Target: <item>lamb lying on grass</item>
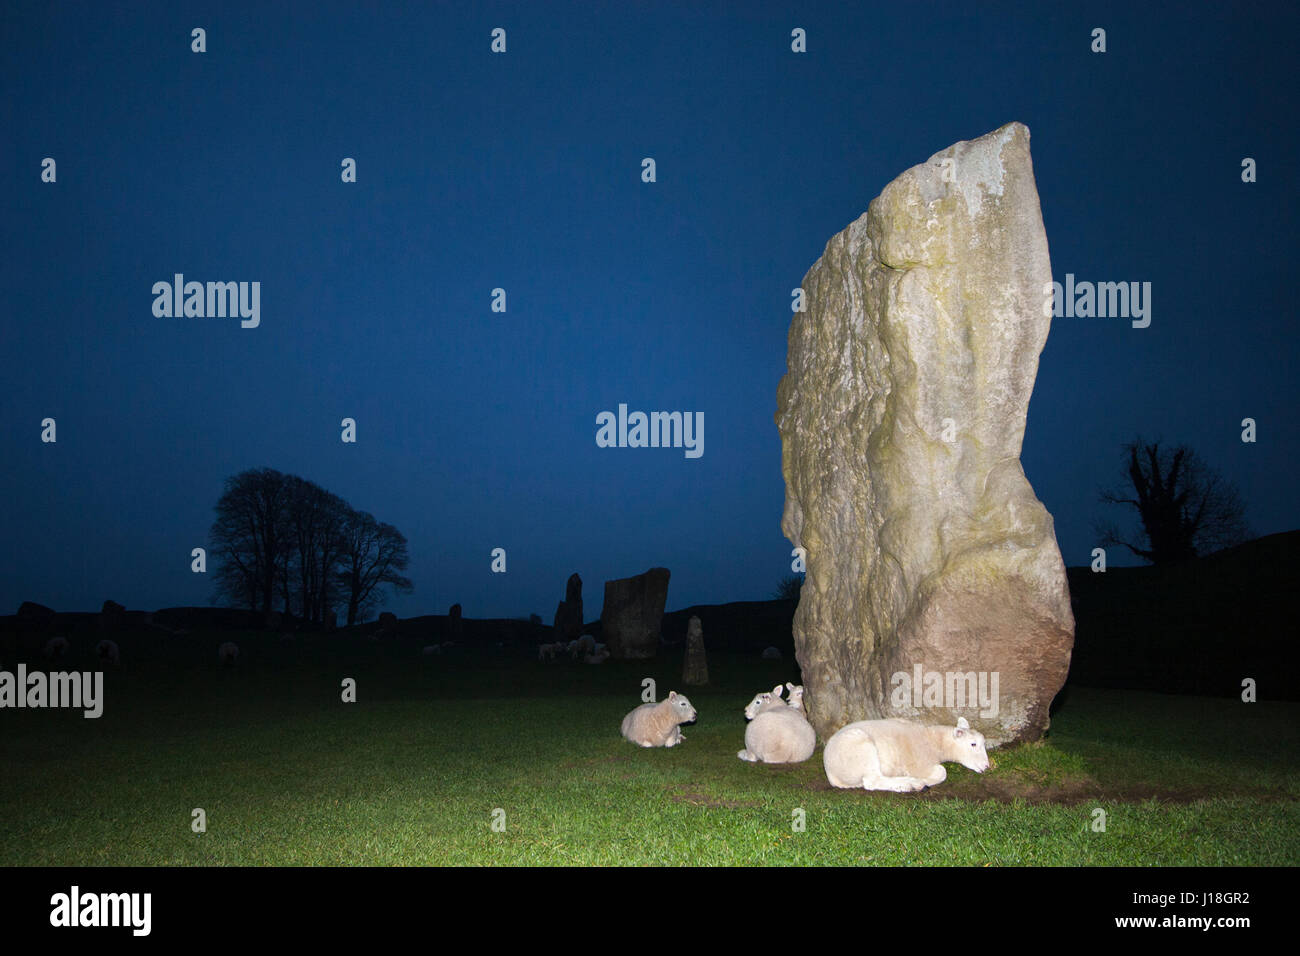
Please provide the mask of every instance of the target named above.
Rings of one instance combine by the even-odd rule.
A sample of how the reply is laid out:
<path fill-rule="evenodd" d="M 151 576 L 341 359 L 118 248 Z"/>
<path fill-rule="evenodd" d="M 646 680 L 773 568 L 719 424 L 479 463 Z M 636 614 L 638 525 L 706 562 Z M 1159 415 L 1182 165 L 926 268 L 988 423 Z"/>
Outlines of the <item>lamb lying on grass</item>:
<path fill-rule="evenodd" d="M 917 791 L 943 782 L 947 776 L 943 761 L 955 761 L 982 774 L 989 766 L 984 735 L 970 728 L 966 718 L 959 718 L 956 728 L 938 725 L 927 726 L 897 719 L 860 721 L 846 725 L 831 737 L 824 750 L 824 765 L 828 780 L 834 787 L 903 792 Z"/>
<path fill-rule="evenodd" d="M 673 691 L 661 702 L 643 704 L 628 713 L 622 721 L 621 734 L 629 741 L 643 747 L 672 747 L 685 740 L 678 725 L 696 720 L 697 712 L 686 697 Z"/>
<path fill-rule="evenodd" d="M 745 714 L 750 720 L 745 733 L 746 748 L 737 753 L 739 759 L 751 762 L 778 763 L 799 763 L 810 758 L 816 747 L 816 734 L 801 710 L 793 708 L 781 699 L 782 685 L 777 685 L 772 691 L 758 694 L 745 709 Z"/>

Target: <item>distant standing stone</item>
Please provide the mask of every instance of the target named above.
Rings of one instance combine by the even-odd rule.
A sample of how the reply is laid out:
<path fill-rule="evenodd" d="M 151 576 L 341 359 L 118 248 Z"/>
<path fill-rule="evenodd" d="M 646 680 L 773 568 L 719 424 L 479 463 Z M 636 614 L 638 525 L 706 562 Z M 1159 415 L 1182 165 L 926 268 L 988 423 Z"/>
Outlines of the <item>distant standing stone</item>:
<path fill-rule="evenodd" d="M 556 640 L 571 641 L 579 636 L 584 622 L 583 617 L 582 580 L 576 572 L 569 577 L 566 586 L 566 598 L 557 605 L 553 624 Z"/>
<path fill-rule="evenodd" d="M 102 630 L 112 632 L 117 632 L 121 628 L 126 608 L 122 605 L 112 600 L 105 600 L 101 608 L 99 623 Z"/>
<path fill-rule="evenodd" d="M 606 582 L 601 620 L 602 635 L 614 659 L 644 659 L 653 657 L 657 654 L 670 574 L 667 568 L 653 568 L 640 575 Z"/>
<path fill-rule="evenodd" d="M 32 602 L 25 601 L 20 606 L 17 613 L 18 620 L 23 622 L 40 634 L 52 634 L 55 628 L 56 620 L 56 612 L 51 608 Z"/>
<path fill-rule="evenodd" d="M 708 684 L 709 679 L 706 655 L 702 632 L 702 625 L 698 616 L 693 616 L 689 619 L 686 642 L 687 646 L 682 679 L 684 684 L 696 686 Z"/>

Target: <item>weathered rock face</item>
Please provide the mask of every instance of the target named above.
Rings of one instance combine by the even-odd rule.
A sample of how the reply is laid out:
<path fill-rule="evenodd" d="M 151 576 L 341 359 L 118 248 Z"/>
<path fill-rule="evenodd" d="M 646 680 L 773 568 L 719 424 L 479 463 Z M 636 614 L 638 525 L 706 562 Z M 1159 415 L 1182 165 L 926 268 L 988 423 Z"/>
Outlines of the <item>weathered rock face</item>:
<path fill-rule="evenodd" d="M 807 550 L 807 575 L 793 623 L 809 718 L 823 738 L 856 719 L 899 717 L 947 724 L 964 715 L 993 745 L 1039 738 L 1048 725 L 1048 707 L 1067 676 L 1074 629 L 1067 584 L 1051 516 L 1033 493 L 1019 462 L 1028 403 L 1049 326 L 1050 264 L 1025 127 L 1015 122 L 979 139 L 955 144 L 892 181 L 859 219 L 833 238 L 803 280 L 806 311 L 795 315 L 789 334 L 788 370 L 779 387 L 776 419 L 782 438 L 786 499 L 782 528 L 789 540 Z M 974 704 L 982 673 L 987 703 Z"/>
<path fill-rule="evenodd" d="M 689 619 L 686 640 L 686 651 L 682 679 L 684 684 L 692 686 L 706 685 L 709 679 L 706 654 L 702 632 L 702 624 L 698 616 L 693 616 Z"/>
<path fill-rule="evenodd" d="M 556 639 L 567 641 L 576 639 L 581 632 L 584 622 L 583 617 L 582 582 L 580 577 L 576 572 L 569 577 L 566 586 L 566 598 L 558 604 L 553 623 Z"/>
<path fill-rule="evenodd" d="M 606 582 L 601 618 L 602 634 L 614 659 L 641 659 L 654 657 L 657 652 L 670 574 L 666 568 L 653 568 L 640 575 Z"/>

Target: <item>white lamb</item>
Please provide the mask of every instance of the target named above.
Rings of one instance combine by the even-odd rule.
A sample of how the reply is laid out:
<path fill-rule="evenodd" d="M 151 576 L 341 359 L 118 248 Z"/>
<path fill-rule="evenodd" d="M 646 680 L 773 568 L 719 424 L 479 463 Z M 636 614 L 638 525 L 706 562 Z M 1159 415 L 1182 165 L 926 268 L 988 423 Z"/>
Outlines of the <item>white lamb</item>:
<path fill-rule="evenodd" d="M 789 692 L 787 704 L 790 708 L 803 712 L 804 708 L 803 704 L 804 690 L 803 685 L 797 685 L 787 682 L 785 685 Z"/>
<path fill-rule="evenodd" d="M 60 636 L 56 636 L 49 639 L 43 646 L 43 653 L 46 658 L 53 659 L 62 659 L 66 654 L 69 647 L 69 643 L 66 638 Z"/>
<path fill-rule="evenodd" d="M 982 774 L 989 766 L 984 735 L 970 728 L 966 718 L 959 718 L 957 726 L 925 725 L 896 719 L 860 721 L 846 725 L 831 737 L 824 750 L 824 765 L 828 780 L 834 787 L 909 792 L 936 785 L 947 779 L 943 761 L 955 761 Z"/>
<path fill-rule="evenodd" d="M 745 714 L 750 720 L 745 733 L 746 748 L 738 752 L 738 758 L 750 762 L 779 763 L 795 763 L 808 760 L 816 748 L 816 734 L 801 711 L 793 708 L 781 699 L 782 686 L 778 685 L 770 692 L 758 694 L 745 709 Z"/>
<path fill-rule="evenodd" d="M 594 637 L 588 634 L 584 634 L 568 645 L 571 656 L 575 660 L 595 652 L 596 644 Z"/>
<path fill-rule="evenodd" d="M 562 644 L 544 643 L 538 645 L 538 660 L 554 660 L 557 648 L 564 648 Z"/>
<path fill-rule="evenodd" d="M 629 741 L 643 747 L 672 747 L 684 741 L 679 725 L 696 719 L 697 712 L 686 697 L 673 691 L 661 702 L 643 704 L 628 713 L 622 721 L 621 734 Z"/>
<path fill-rule="evenodd" d="M 240 653 L 238 645 L 230 641 L 221 644 L 217 651 L 219 663 L 228 666 L 234 666 L 237 662 Z"/>
<path fill-rule="evenodd" d="M 120 651 L 118 645 L 114 641 L 105 639 L 100 641 L 96 646 L 96 654 L 101 664 L 109 664 L 115 666 L 120 665 Z"/>

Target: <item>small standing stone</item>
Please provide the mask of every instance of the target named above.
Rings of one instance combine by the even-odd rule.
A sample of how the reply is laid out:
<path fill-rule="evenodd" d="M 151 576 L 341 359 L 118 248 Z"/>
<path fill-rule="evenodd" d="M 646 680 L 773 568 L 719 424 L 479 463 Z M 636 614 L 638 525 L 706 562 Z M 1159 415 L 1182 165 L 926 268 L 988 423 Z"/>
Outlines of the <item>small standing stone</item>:
<path fill-rule="evenodd" d="M 684 684 L 695 686 L 705 685 L 709 682 L 706 654 L 702 633 L 702 625 L 698 616 L 693 616 L 689 619 L 686 640 L 687 646 L 682 679 Z"/>
<path fill-rule="evenodd" d="M 101 630 L 108 632 L 116 632 L 121 629 L 125 612 L 125 606 L 111 600 L 105 600 L 102 605 L 99 620 Z"/>
<path fill-rule="evenodd" d="M 584 622 L 583 617 L 582 580 L 576 572 L 569 577 L 566 586 L 566 598 L 557 605 L 553 624 L 556 640 L 567 642 L 575 639 L 580 635 Z"/>

